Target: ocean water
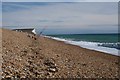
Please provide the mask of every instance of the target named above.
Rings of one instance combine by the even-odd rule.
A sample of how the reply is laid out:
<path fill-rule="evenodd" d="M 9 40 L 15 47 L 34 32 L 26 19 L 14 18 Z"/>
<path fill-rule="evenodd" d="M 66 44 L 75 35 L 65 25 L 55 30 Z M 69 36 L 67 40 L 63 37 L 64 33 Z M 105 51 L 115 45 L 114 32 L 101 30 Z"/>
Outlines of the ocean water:
<path fill-rule="evenodd" d="M 103 52 L 114 55 L 120 56 L 119 52 L 120 48 L 119 44 L 120 46 L 120 44 L 118 40 L 118 36 L 120 35 L 117 34 L 64 34 L 60 35 L 47 35 L 47 37 L 50 37 L 56 40 L 64 41 L 65 43 L 79 46 L 85 48 L 89 49 Z"/>

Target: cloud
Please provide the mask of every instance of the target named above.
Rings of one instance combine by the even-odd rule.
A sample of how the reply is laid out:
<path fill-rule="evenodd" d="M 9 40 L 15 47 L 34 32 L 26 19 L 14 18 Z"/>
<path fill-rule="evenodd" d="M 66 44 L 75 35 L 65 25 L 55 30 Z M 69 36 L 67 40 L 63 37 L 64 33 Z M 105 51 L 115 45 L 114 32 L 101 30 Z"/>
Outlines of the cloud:
<path fill-rule="evenodd" d="M 107 27 L 109 30 L 107 31 L 110 31 L 110 29 L 114 29 L 118 28 L 114 26 L 114 27 L 111 25 L 117 25 L 117 21 L 118 15 L 117 16 L 118 10 L 117 12 L 118 7 L 117 3 L 112 3 L 106 2 L 108 3 L 103 2 L 99 3 L 100 2 L 96 2 L 92 3 L 93 2 L 88 3 L 84 2 L 84 3 L 48 3 L 34 3 L 36 2 L 30 3 L 8 3 L 10 2 L 6 3 L 7 2 L 3 3 L 3 26 L 33 26 L 37 28 L 41 26 L 49 26 L 49 29 L 53 29 L 52 30 L 56 29 L 65 30 L 67 31 L 68 30 L 70 31 L 74 29 L 74 28 L 80 30 L 87 30 L 88 28 L 97 29 L 97 27 L 99 24 L 104 31 L 104 29 L 105 26 L 109 26 L 109 28 Z M 92 27 L 89 25 L 96 25 L 96 27 Z"/>
<path fill-rule="evenodd" d="M 55 20 L 57 21 L 53 21 L 53 23 L 60 23 L 65 21 L 59 20 Z"/>
<path fill-rule="evenodd" d="M 48 22 L 50 20 L 38 20 L 38 22 Z"/>

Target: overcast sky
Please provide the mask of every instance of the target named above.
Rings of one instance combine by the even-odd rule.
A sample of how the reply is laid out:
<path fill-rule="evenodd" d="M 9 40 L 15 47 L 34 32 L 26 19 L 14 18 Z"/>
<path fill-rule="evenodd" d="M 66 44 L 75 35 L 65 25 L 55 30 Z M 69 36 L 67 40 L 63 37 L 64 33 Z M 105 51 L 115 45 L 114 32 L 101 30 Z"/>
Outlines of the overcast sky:
<path fill-rule="evenodd" d="M 28 0 L 30 1 L 26 0 L 2 0 L 2 2 L 116 2 L 120 1 L 120 0 Z"/>
<path fill-rule="evenodd" d="M 116 2 L 61 2 L 63 3 L 57 2 L 3 2 L 2 5 L 2 9 L 3 17 L 2 15 L 3 26 L 19 26 L 17 27 L 8 27 L 10 28 L 29 27 L 34 27 L 37 29 L 41 29 L 45 26 L 48 26 L 46 31 L 45 32 L 45 33 L 50 34 L 67 34 L 72 33 L 70 34 L 87 33 L 116 33 L 118 30 L 118 3 Z M 83 0 L 86 1 L 90 1 L 88 0 Z M 72 1 L 77 1 L 75 0 L 74 0 Z M 104 1 L 109 1 L 107 0 L 106 0 Z M 5 0 L 7 1 L 9 0 Z M 91 0 L 93 1 L 95 0 Z M 110 0 L 112 1 L 114 0 Z"/>

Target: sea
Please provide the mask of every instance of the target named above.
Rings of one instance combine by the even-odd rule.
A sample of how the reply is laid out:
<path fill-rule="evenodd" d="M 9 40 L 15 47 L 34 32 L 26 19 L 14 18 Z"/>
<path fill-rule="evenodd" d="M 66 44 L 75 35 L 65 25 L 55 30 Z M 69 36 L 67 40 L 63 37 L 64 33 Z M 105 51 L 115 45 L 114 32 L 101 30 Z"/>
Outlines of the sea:
<path fill-rule="evenodd" d="M 45 36 L 56 40 L 63 41 L 68 44 L 76 45 L 78 46 L 92 50 L 94 50 L 102 52 L 109 54 L 120 56 L 119 52 L 120 48 L 120 44 L 118 40 L 119 40 L 118 38 L 119 34 L 58 34 L 56 35 L 49 35 Z"/>

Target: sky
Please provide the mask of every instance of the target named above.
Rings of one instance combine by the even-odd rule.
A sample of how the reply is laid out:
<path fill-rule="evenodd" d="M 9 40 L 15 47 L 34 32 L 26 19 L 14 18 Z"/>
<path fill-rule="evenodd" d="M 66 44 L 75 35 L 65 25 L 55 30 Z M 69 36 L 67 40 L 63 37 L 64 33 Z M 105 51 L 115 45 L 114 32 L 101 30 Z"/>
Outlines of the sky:
<path fill-rule="evenodd" d="M 10 0 L 5 0 L 6 2 L 3 2 L 2 3 L 2 25 L 3 27 L 8 26 L 5 28 L 24 28 L 33 27 L 39 30 L 43 29 L 43 27 L 47 26 L 47 27 L 44 33 L 47 34 L 77 34 L 96 33 L 117 33 L 118 29 L 118 3 L 116 2 L 8 2 Z M 90 1 L 88 0 L 81 0 L 84 1 Z M 107 1 L 109 0 L 105 0 L 103 1 Z M 72 0 L 75 1 L 77 0 Z M 93 1 L 95 0 L 91 0 Z M 99 1 L 101 0 L 97 0 Z M 110 0 L 112 1 L 114 0 Z"/>
<path fill-rule="evenodd" d="M 29 2 L 116 2 L 120 1 L 120 0 L 29 0 Z M 2 2 L 28 2 L 28 0 L 2 0 Z"/>
<path fill-rule="evenodd" d="M 0 27 L 2 27 L 2 3 L 0 1 Z"/>

